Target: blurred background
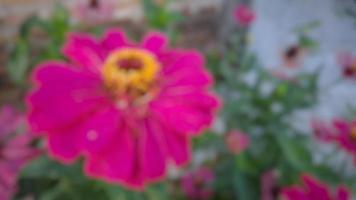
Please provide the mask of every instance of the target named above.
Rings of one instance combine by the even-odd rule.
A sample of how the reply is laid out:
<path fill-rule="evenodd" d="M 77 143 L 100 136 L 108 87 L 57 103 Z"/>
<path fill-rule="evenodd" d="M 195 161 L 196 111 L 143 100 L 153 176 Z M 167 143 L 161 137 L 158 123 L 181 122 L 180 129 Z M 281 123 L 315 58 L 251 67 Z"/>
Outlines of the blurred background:
<path fill-rule="evenodd" d="M 99 35 L 108 27 L 123 27 L 130 37 L 138 40 L 149 30 L 158 30 L 168 35 L 172 46 L 182 48 L 194 48 L 204 53 L 207 67 L 215 79 L 214 89 L 221 97 L 223 104 L 213 126 L 200 137 L 194 139 L 191 163 L 183 169 L 172 169 L 164 182 L 151 186 L 144 195 L 114 185 L 98 183 L 83 176 L 73 181 L 73 174 L 82 174 L 78 163 L 72 166 L 64 166 L 48 158 L 45 153 L 28 162 L 18 176 L 16 190 L 12 195 L 12 199 L 114 199 L 148 199 L 152 200 L 177 199 L 234 199 L 245 200 L 254 199 L 271 200 L 275 199 L 299 200 L 285 193 L 290 185 L 298 185 L 303 188 L 302 176 L 307 174 L 320 182 L 320 187 L 328 193 L 329 198 L 306 196 L 300 200 L 355 199 L 356 185 L 356 47 L 356 0 L 136 0 L 0 0 L 0 105 L 11 105 L 22 113 L 26 110 L 23 99 L 30 87 L 29 75 L 37 64 L 45 60 L 62 58 L 60 48 L 64 43 L 68 32 L 79 31 Z M 215 175 L 214 181 L 208 180 L 206 184 L 197 172 L 203 167 L 208 167 Z M 342 120 L 349 125 L 347 130 L 340 131 L 335 124 L 335 120 Z M 341 185 L 346 186 L 349 198 L 341 198 L 337 188 Z M 181 181 L 186 176 L 198 181 L 191 186 L 184 185 Z M 43 144 L 36 139 L 31 146 L 44 150 Z M 200 195 L 199 191 L 203 190 L 209 188 L 209 196 Z M 347 134 L 347 142 L 337 136 Z M 75 191 L 68 191 L 71 186 Z"/>

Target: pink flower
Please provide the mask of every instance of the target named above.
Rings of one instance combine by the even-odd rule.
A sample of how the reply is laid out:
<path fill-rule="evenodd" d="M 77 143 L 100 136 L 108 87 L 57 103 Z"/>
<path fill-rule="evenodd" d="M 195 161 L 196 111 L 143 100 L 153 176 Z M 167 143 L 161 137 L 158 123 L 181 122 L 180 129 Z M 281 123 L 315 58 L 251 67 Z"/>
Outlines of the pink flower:
<path fill-rule="evenodd" d="M 239 153 L 243 151 L 249 146 L 250 142 L 249 136 L 245 134 L 238 130 L 234 130 L 228 133 L 227 134 L 225 138 L 225 143 L 227 146 L 228 150 L 232 153 L 238 154 Z"/>
<path fill-rule="evenodd" d="M 278 194 L 279 187 L 278 186 L 278 180 L 277 176 L 276 171 L 272 170 L 268 171 L 267 171 L 262 174 L 260 182 L 261 184 L 261 200 L 274 200 L 277 198 Z"/>
<path fill-rule="evenodd" d="M 356 57 L 355 57 L 350 53 L 341 53 L 338 55 L 338 59 L 340 66 L 341 64 L 343 74 L 345 78 L 356 78 Z"/>
<path fill-rule="evenodd" d="M 0 200 L 6 200 L 10 199 L 17 189 L 17 177 L 19 173 L 25 164 L 36 156 L 38 152 L 34 149 L 29 146 L 33 138 L 30 134 L 19 134 L 20 129 L 24 125 L 24 121 L 21 115 L 15 111 L 12 107 L 8 106 L 3 106 L 0 110 Z"/>
<path fill-rule="evenodd" d="M 187 173 L 182 179 L 181 182 L 181 186 L 183 190 L 187 197 L 191 199 L 200 200 L 205 200 L 210 198 L 213 194 L 213 190 L 212 185 L 214 181 L 215 177 L 215 176 L 212 170 L 206 167 L 203 167 L 195 171 Z"/>
<path fill-rule="evenodd" d="M 241 4 L 236 7 L 234 11 L 234 15 L 235 21 L 239 24 L 243 26 L 249 26 L 255 19 L 256 18 L 255 13 L 249 6 Z"/>
<path fill-rule="evenodd" d="M 115 29 L 107 30 L 101 40 L 85 34 L 71 34 L 63 49 L 63 53 L 72 63 L 52 61 L 41 64 L 34 72 L 32 78 L 36 85 L 36 89 L 26 98 L 29 109 L 28 121 L 33 130 L 46 135 L 49 152 L 52 157 L 65 163 L 71 163 L 81 155 L 85 157 L 85 173 L 91 177 L 137 189 L 143 189 L 146 183 L 154 182 L 165 176 L 167 160 L 173 160 L 178 167 L 190 161 L 190 137 L 198 135 L 211 124 L 219 104 L 218 98 L 207 90 L 213 81 L 205 66 L 203 57 L 199 52 L 179 49 L 172 49 L 167 47 L 167 38 L 161 33 L 149 33 L 140 44 L 136 44 L 129 40 L 122 31 Z"/>
<path fill-rule="evenodd" d="M 342 187 L 343 186 L 338 187 L 336 192 L 334 193 L 328 186 L 321 182 L 308 175 L 303 175 L 301 178 L 303 182 L 303 186 L 292 186 L 283 188 L 281 193 L 284 200 L 346 200 L 351 199 L 350 195 L 346 188 Z"/>
<path fill-rule="evenodd" d="M 352 155 L 354 156 L 354 157 L 356 161 L 356 120 L 350 122 L 345 120 L 339 119 L 335 119 L 331 125 L 326 125 L 325 123 L 319 122 L 314 122 L 313 127 L 314 125 L 314 133 L 317 137 L 323 141 L 331 142 L 333 141 L 338 143 L 341 147 Z"/>
<path fill-rule="evenodd" d="M 81 0 L 76 3 L 72 9 L 72 13 L 78 20 L 91 24 L 96 24 L 110 21 L 113 17 L 115 5 L 112 0 Z"/>
<path fill-rule="evenodd" d="M 356 158 L 356 120 L 349 122 L 345 120 L 334 120 L 334 122 L 333 124 L 336 129 L 338 134 L 335 136 L 335 140 L 348 152 Z"/>
<path fill-rule="evenodd" d="M 334 130 L 326 123 L 319 120 L 314 119 L 311 121 L 311 125 L 313 132 L 313 133 L 316 137 L 322 141 L 326 142 L 330 142 L 330 141 L 335 139 Z"/>

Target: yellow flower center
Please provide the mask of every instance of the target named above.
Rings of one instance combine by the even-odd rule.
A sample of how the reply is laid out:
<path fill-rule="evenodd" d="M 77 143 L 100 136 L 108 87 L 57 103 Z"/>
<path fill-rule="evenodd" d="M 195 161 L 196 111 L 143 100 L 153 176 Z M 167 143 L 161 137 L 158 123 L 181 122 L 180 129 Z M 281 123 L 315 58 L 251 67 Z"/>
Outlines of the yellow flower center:
<path fill-rule="evenodd" d="M 155 55 L 148 51 L 142 49 L 134 48 L 124 48 L 113 52 L 109 55 L 104 63 L 102 73 L 104 81 L 107 87 L 116 94 L 144 94 L 151 86 L 155 80 L 156 76 L 160 69 L 160 64 Z"/>
<path fill-rule="evenodd" d="M 353 126 L 351 129 L 350 136 L 352 139 L 356 140 L 356 126 Z"/>

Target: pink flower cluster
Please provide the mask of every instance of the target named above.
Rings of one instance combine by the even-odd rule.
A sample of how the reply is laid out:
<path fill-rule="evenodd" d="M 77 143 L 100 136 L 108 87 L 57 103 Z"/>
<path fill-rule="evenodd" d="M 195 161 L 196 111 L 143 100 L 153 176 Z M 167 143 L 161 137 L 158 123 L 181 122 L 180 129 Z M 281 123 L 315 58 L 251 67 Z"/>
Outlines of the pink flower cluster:
<path fill-rule="evenodd" d="M 213 194 L 213 184 L 215 177 L 215 176 L 212 170 L 206 167 L 203 167 L 188 173 L 182 178 L 181 182 L 181 186 L 183 190 L 183 191 L 190 199 L 199 200 L 205 200 L 211 198 Z"/>
<path fill-rule="evenodd" d="M 9 200 L 16 191 L 17 185 L 17 178 L 19 173 L 24 166 L 26 164 L 38 154 L 38 151 L 31 147 L 30 144 L 33 139 L 31 135 L 24 130 L 24 119 L 22 115 L 9 106 L 3 106 L 0 110 L 0 200 Z"/>
<path fill-rule="evenodd" d="M 302 186 L 292 186 L 283 188 L 281 194 L 282 198 L 286 200 L 347 200 L 351 199 L 350 195 L 346 188 L 342 187 L 343 186 L 338 187 L 336 192 L 335 193 L 325 184 L 319 181 L 308 175 L 303 175 L 301 177 L 303 184 Z"/>
<path fill-rule="evenodd" d="M 320 121 L 314 121 L 312 122 L 312 126 L 314 130 L 314 135 L 322 141 L 329 142 L 334 142 L 338 143 L 341 147 L 343 149 L 352 155 L 356 161 L 356 120 L 350 121 L 339 119 L 335 119 L 330 125 Z"/>

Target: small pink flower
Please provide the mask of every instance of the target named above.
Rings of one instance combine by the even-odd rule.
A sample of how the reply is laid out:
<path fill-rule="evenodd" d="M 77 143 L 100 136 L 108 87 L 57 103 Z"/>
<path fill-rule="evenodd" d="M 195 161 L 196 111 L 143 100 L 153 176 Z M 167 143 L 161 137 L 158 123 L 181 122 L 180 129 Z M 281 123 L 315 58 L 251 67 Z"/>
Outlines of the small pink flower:
<path fill-rule="evenodd" d="M 213 81 L 211 76 L 205 67 L 204 58 L 198 51 L 168 48 L 167 39 L 162 33 L 149 33 L 139 45 L 129 40 L 121 30 L 115 29 L 106 30 L 103 38 L 95 38 L 90 35 L 77 33 L 70 35 L 63 49 L 63 53 L 71 62 L 50 61 L 40 64 L 33 73 L 32 79 L 37 87 L 27 96 L 27 104 L 29 109 L 28 120 L 33 131 L 45 135 L 49 152 L 52 157 L 65 163 L 73 163 L 79 156 L 83 156 L 85 161 L 85 172 L 88 176 L 109 182 L 123 185 L 135 189 L 143 189 L 146 184 L 157 181 L 165 176 L 168 161 L 173 160 L 178 167 L 186 164 L 190 158 L 190 145 L 191 137 L 198 135 L 213 122 L 219 103 L 215 95 L 209 91 Z"/>
<path fill-rule="evenodd" d="M 328 124 L 324 122 L 319 120 L 314 119 L 311 121 L 311 125 L 313 132 L 313 133 L 316 137 L 316 138 L 320 139 L 320 140 L 325 142 L 329 142 L 335 139 L 334 130 Z"/>
<path fill-rule="evenodd" d="M 203 167 L 195 171 L 187 173 L 182 179 L 181 182 L 181 186 L 183 190 L 187 197 L 191 199 L 198 200 L 205 200 L 211 198 L 213 194 L 213 187 L 212 187 L 215 177 L 214 173 L 211 169 L 206 167 Z"/>
<path fill-rule="evenodd" d="M 226 134 L 225 139 L 225 143 L 227 146 L 228 150 L 232 153 L 238 154 L 239 153 L 243 151 L 249 146 L 250 142 L 248 135 L 238 130 L 234 130 Z"/>
<path fill-rule="evenodd" d="M 317 138 L 321 139 L 323 141 L 331 142 L 333 141 L 338 143 L 344 150 L 348 152 L 353 156 L 356 162 L 356 120 L 350 121 L 350 122 L 346 120 L 340 119 L 335 119 L 331 125 L 328 125 L 322 122 L 313 122 L 312 126 L 314 127 L 314 134 L 315 134 Z"/>
<path fill-rule="evenodd" d="M 112 0 L 80 0 L 82 1 L 77 1 L 76 3 L 72 9 L 72 13 L 74 17 L 83 22 L 85 22 L 91 24 L 95 24 L 107 22 L 113 19 L 113 17 L 115 5 Z"/>
<path fill-rule="evenodd" d="M 347 200 L 351 199 L 350 194 L 347 189 L 341 186 L 337 188 L 337 190 L 335 193 L 325 184 L 319 181 L 308 175 L 304 175 L 301 177 L 303 184 L 302 186 L 294 186 L 286 187 L 282 189 L 281 196 L 286 200 Z"/>
<path fill-rule="evenodd" d="M 338 55 L 338 59 L 339 63 L 342 68 L 343 76 L 346 78 L 356 78 L 356 56 L 354 56 L 350 53 L 349 52 L 347 53 L 341 53 Z"/>
<path fill-rule="evenodd" d="M 256 18 L 255 13 L 249 6 L 241 4 L 236 7 L 234 11 L 234 15 L 235 21 L 239 24 L 243 26 L 249 26 L 255 19 Z"/>
<path fill-rule="evenodd" d="M 278 182 L 278 178 L 276 172 L 277 171 L 271 170 L 270 171 L 266 171 L 266 172 L 262 174 L 260 182 L 261 184 L 261 200 L 274 200 L 277 198 L 279 190 Z"/>
<path fill-rule="evenodd" d="M 33 138 L 29 133 L 20 133 L 21 129 L 24 125 L 24 119 L 21 114 L 17 113 L 12 107 L 8 106 L 3 106 L 0 110 L 0 200 L 6 200 L 10 199 L 17 189 L 17 177 L 21 170 L 27 162 L 31 160 L 36 156 L 38 152 L 34 149 L 29 146 Z"/>

